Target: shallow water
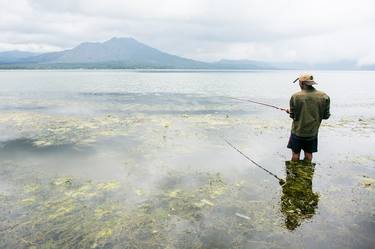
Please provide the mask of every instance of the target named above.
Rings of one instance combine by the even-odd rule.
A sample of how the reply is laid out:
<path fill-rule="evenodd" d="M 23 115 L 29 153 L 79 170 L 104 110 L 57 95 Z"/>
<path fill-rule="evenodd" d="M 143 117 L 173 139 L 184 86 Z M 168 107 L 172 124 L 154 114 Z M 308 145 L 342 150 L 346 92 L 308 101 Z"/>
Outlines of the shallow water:
<path fill-rule="evenodd" d="M 202 71 L 78 71 L 0 71 L 0 248 L 373 248 L 375 229 L 375 97 L 373 93 L 375 72 L 315 72 L 319 88 L 331 95 L 332 117 L 322 125 L 319 138 L 319 150 L 314 159 L 316 165 L 311 168 L 301 165 L 288 166 L 289 152 L 286 148 L 290 125 L 289 117 L 281 111 L 231 99 L 226 96 L 249 98 L 287 108 L 290 95 L 297 90 L 297 86 L 290 83 L 300 72 L 290 71 L 238 71 L 234 72 Z M 288 181 L 282 188 L 276 179 L 250 163 L 225 143 L 223 138 L 228 139 L 250 157 L 277 175 Z"/>

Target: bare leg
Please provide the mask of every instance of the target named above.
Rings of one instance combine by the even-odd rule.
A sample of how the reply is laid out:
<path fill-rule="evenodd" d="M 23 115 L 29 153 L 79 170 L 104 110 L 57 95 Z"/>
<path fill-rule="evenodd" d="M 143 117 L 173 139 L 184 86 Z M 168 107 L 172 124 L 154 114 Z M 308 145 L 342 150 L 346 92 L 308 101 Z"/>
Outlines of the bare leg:
<path fill-rule="evenodd" d="M 298 153 L 296 153 L 292 151 L 292 159 L 290 160 L 295 161 L 299 161 L 300 159 L 300 152 Z"/>
<path fill-rule="evenodd" d="M 304 150 L 304 156 L 305 154 L 304 160 L 307 161 L 311 162 L 313 157 L 313 154 L 312 153 L 306 152 Z"/>

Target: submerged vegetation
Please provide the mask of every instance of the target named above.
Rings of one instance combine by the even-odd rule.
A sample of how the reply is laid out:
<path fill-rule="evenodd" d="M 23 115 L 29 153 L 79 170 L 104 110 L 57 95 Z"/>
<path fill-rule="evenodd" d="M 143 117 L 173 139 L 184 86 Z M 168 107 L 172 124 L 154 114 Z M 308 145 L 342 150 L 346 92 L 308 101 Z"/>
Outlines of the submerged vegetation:
<path fill-rule="evenodd" d="M 363 248 L 374 243 L 372 234 L 375 222 L 374 173 L 374 153 L 368 151 L 348 153 L 342 152 L 320 158 L 317 165 L 284 162 L 289 156 L 289 151 L 281 152 L 289 134 L 289 120 L 244 113 L 237 102 L 217 106 L 222 99 L 197 105 L 172 107 L 168 105 L 127 103 L 133 96 L 112 95 L 111 103 L 95 101 L 95 106 L 102 111 L 95 114 L 77 115 L 39 111 L 4 111 L 0 116 L 0 128 L 11 132 L 2 134 L 0 148 L 0 248 L 222 248 L 353 248 L 353 245 Z M 373 118 L 335 118 L 323 126 L 332 142 L 354 134 L 365 146 L 374 130 Z M 222 136 L 227 137 L 247 153 L 281 177 L 286 176 L 286 182 L 281 188 L 273 178 L 246 162 L 223 142 Z M 133 114 L 125 113 L 130 109 L 137 109 Z"/>
<path fill-rule="evenodd" d="M 275 182 L 273 192 L 265 195 L 266 185 L 244 180 L 230 180 L 217 173 L 177 171 L 169 171 L 158 180 L 148 189 L 128 184 L 131 182 L 114 180 L 102 182 L 82 179 L 70 176 L 60 177 L 47 177 L 10 161 L 1 161 L 1 180 L 18 183 L 0 194 L 1 203 L 0 208 L 0 248 L 244 248 L 248 247 L 263 248 L 284 248 L 290 246 L 291 241 L 280 240 L 280 236 L 286 236 L 284 227 L 293 231 L 305 221 L 311 219 L 316 211 L 319 197 L 312 189 L 314 164 L 286 162 L 286 183 L 282 186 L 280 199 L 267 198 L 280 192 Z M 368 178 L 366 184 L 374 184 Z"/>
<path fill-rule="evenodd" d="M 48 179 L 41 179 L 27 175 L 17 179 L 23 183 L 8 194 L 2 194 L 0 233 L 2 238 L 0 248 L 213 248 L 240 247 L 259 232 L 281 230 L 270 217 L 278 218 L 274 208 L 257 210 L 257 202 L 238 199 L 242 194 L 242 190 L 248 188 L 244 182 L 230 184 L 225 182 L 220 174 L 201 173 L 189 174 L 185 172 L 171 172 L 158 182 L 153 191 L 146 194 L 141 191 L 134 191 L 128 186 L 116 181 L 106 182 L 83 181 L 72 177 L 63 177 Z M 17 174 L 7 174 L 11 177 L 21 173 L 25 170 L 10 162 L 3 162 L 1 166 L 3 176 L 10 170 L 17 171 Z M 4 215 L 10 211 L 11 215 Z M 216 232 L 222 235 L 217 237 Z"/>

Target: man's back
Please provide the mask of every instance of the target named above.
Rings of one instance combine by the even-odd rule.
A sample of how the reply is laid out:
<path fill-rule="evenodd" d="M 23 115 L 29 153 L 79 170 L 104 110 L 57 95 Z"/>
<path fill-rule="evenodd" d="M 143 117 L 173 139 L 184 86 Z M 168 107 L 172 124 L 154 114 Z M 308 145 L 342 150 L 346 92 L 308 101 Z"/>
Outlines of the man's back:
<path fill-rule="evenodd" d="M 290 102 L 290 116 L 293 120 L 292 129 L 292 133 L 298 136 L 303 137 L 313 137 L 317 135 L 322 119 L 328 119 L 330 115 L 330 99 L 328 95 L 321 91 L 317 91 L 313 86 L 296 93 L 291 97 Z"/>

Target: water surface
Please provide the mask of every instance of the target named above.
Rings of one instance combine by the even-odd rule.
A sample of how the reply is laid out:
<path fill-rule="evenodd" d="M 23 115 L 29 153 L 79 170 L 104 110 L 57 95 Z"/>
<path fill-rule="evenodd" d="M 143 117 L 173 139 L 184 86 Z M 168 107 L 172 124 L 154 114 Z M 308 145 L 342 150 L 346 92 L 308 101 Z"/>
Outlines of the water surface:
<path fill-rule="evenodd" d="M 286 114 L 277 110 L 234 100 L 227 97 L 247 98 L 287 108 L 290 95 L 298 90 L 298 86 L 291 83 L 299 73 L 294 71 L 113 71 L 57 71 L 0 71 L 0 248 L 372 248 L 375 244 L 375 198 L 374 194 L 375 174 L 375 119 L 374 72 L 313 72 L 318 83 L 317 87 L 330 95 L 332 118 L 323 122 L 319 136 L 319 152 L 314 156 L 315 165 L 289 165 L 290 152 L 286 148 L 291 122 Z M 251 158 L 287 181 L 282 188 L 275 179 L 250 163 L 225 143 L 222 138 L 228 139 Z"/>

